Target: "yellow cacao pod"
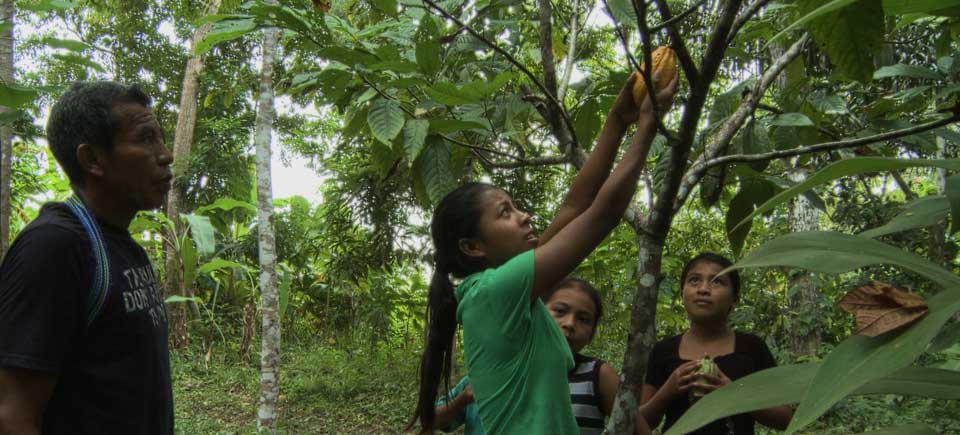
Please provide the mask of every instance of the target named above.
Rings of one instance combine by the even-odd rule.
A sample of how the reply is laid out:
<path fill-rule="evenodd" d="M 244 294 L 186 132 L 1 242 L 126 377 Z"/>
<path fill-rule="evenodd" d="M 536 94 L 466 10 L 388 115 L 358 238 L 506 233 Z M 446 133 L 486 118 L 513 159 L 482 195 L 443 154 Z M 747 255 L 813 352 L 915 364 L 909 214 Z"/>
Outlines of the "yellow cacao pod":
<path fill-rule="evenodd" d="M 654 85 L 656 91 L 662 90 L 677 74 L 677 56 L 674 50 L 666 46 L 661 46 L 651 53 L 652 60 L 651 75 L 659 76 Z M 648 93 L 648 87 L 646 86 L 642 76 L 642 70 L 646 67 L 641 63 L 641 72 L 634 73 L 637 77 L 633 89 L 633 96 L 635 103 L 638 107 L 642 105 Z"/>

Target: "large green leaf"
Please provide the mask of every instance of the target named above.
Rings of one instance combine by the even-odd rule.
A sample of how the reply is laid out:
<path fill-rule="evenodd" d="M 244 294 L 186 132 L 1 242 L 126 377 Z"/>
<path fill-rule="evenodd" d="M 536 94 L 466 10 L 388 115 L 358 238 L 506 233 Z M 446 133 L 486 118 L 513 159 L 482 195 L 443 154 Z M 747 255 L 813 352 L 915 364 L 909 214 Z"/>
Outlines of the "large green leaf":
<path fill-rule="evenodd" d="M 182 215 L 188 222 L 190 233 L 197 246 L 197 249 L 200 255 L 209 255 L 213 253 L 216 247 L 215 240 L 215 230 L 211 222 L 209 217 L 195 214 Z"/>
<path fill-rule="evenodd" d="M 859 236 L 872 238 L 907 230 L 928 227 L 939 223 L 949 214 L 950 205 L 946 197 L 939 195 L 931 195 L 913 201 L 904 206 L 904 210 L 884 225 L 862 232 Z"/>
<path fill-rule="evenodd" d="M 16 8 L 33 12 L 46 12 L 54 10 L 65 10 L 81 6 L 77 3 L 61 0 L 22 0 L 16 2 Z"/>
<path fill-rule="evenodd" d="M 405 116 L 402 109 L 397 101 L 385 98 L 379 98 L 371 104 L 367 117 L 367 122 L 372 134 L 379 140 L 385 144 L 390 145 L 400 132 L 404 126 Z"/>
<path fill-rule="evenodd" d="M 750 223 L 732 230 L 733 226 L 745 216 L 750 214 L 756 206 L 763 203 L 776 194 L 778 188 L 772 183 L 762 178 L 741 178 L 740 189 L 736 195 L 731 199 L 725 221 L 728 236 L 734 255 L 739 257 L 745 240 L 751 227 Z"/>
<path fill-rule="evenodd" d="M 761 371 L 739 379 L 724 387 L 705 396 L 686 412 L 665 435 L 675 435 L 689 432 L 724 417 L 798 402 L 821 367 L 823 363 L 807 363 L 796 365 L 780 366 Z M 855 391 L 850 395 L 892 394 L 921 396 L 945 399 L 960 399 L 960 372 L 924 367 L 907 367 L 882 378 L 870 381 Z"/>
<path fill-rule="evenodd" d="M 252 271 L 249 267 L 240 263 L 224 259 L 219 257 L 216 257 L 200 266 L 199 272 L 206 274 L 208 274 L 219 271 L 235 269 L 247 272 Z"/>
<path fill-rule="evenodd" d="M 948 199 L 950 206 L 952 222 L 950 232 L 951 234 L 955 234 L 960 228 L 960 175 L 954 175 L 946 178 L 946 196 Z"/>
<path fill-rule="evenodd" d="M 41 40 L 41 43 L 53 48 L 63 48 L 72 51 L 79 52 L 90 48 L 90 46 L 82 41 L 50 37 L 46 37 Z"/>
<path fill-rule="evenodd" d="M 39 93 L 36 89 L 15 85 L 11 85 L 6 83 L 0 82 L 0 106 L 11 108 L 17 108 L 30 103 L 35 100 Z"/>
<path fill-rule="evenodd" d="M 430 121 L 422 119 L 409 119 L 406 123 L 403 131 L 404 139 L 404 148 L 406 153 L 407 161 L 411 164 L 418 158 L 424 146 L 430 126 Z"/>
<path fill-rule="evenodd" d="M 772 209 L 794 197 L 814 187 L 825 184 L 842 177 L 868 172 L 872 172 L 896 170 L 912 167 L 919 167 L 923 166 L 936 167 L 951 170 L 960 170 L 960 159 L 931 160 L 921 159 L 901 159 L 868 157 L 847 159 L 830 164 L 811 176 L 803 182 L 778 194 L 755 210 L 736 225 L 738 227 L 751 220 L 756 216 Z"/>
<path fill-rule="evenodd" d="M 201 40 L 197 42 L 194 48 L 195 54 L 201 55 L 207 52 L 215 45 L 222 42 L 233 40 L 256 30 L 259 27 L 253 18 L 245 17 L 247 18 L 234 18 L 218 21 L 214 23 L 209 33 Z"/>
<path fill-rule="evenodd" d="M 729 269 L 738 269 L 752 267 L 791 266 L 826 273 L 844 273 L 863 267 L 876 264 L 895 265 L 914 272 L 931 280 L 946 288 L 960 287 L 960 277 L 920 256 L 868 238 L 827 231 L 812 231 L 787 234 L 772 240 L 755 249 Z"/>
<path fill-rule="evenodd" d="M 788 435 L 816 420 L 832 406 L 871 380 L 882 378 L 910 364 L 920 355 L 947 320 L 960 310 L 960 287 L 953 287 L 926 300 L 931 309 L 925 317 L 900 334 L 890 333 L 875 337 L 853 336 L 843 342 L 827 356 L 796 411 L 787 430 Z"/>
<path fill-rule="evenodd" d="M 229 197 L 222 197 L 210 204 L 196 209 L 195 213 L 201 214 L 216 210 L 230 211 L 238 208 L 254 213 L 257 211 L 255 206 L 252 204 L 234 199 Z"/>
<path fill-rule="evenodd" d="M 960 7 L 960 0 L 883 0 L 882 5 L 886 15 L 899 15 L 919 13 L 928 13 L 952 7 Z"/>
<path fill-rule="evenodd" d="M 425 89 L 427 94 L 436 101 L 444 105 L 453 106 L 479 103 L 481 99 L 475 98 L 474 94 L 467 92 L 450 82 L 439 82 Z"/>
<path fill-rule="evenodd" d="M 775 116 L 769 123 L 770 125 L 775 126 L 796 127 L 815 126 L 815 123 L 807 116 L 801 113 L 785 113 Z"/>
<path fill-rule="evenodd" d="M 179 256 L 183 271 L 182 280 L 181 284 L 183 288 L 192 288 L 195 281 L 199 257 L 196 245 L 193 239 L 188 236 L 183 236 L 180 243 Z"/>
<path fill-rule="evenodd" d="M 452 163 L 452 156 L 450 145 L 445 141 L 435 136 L 430 136 L 424 149 L 415 163 L 413 170 L 422 182 L 431 203 L 436 204 L 450 191 L 456 187 L 456 177 L 451 169 Z"/>
<path fill-rule="evenodd" d="M 618 23 L 633 28 L 637 28 L 637 16 L 632 4 L 632 0 L 607 0 L 607 5 L 609 8 L 609 12 Z"/>
<path fill-rule="evenodd" d="M 891 77 L 903 77 L 927 79 L 938 80 L 944 79 L 939 73 L 930 69 L 920 66 L 914 65 L 896 64 L 879 68 L 873 75 L 873 79 L 879 79 Z"/>
<path fill-rule="evenodd" d="M 421 18 L 421 22 L 415 36 L 416 45 L 415 52 L 416 61 L 423 73 L 428 76 L 435 76 L 441 67 L 440 46 L 439 41 L 440 33 L 439 28 L 434 18 L 430 14 Z"/>
<path fill-rule="evenodd" d="M 797 28 L 811 21 L 833 12 L 851 5 L 860 0 L 833 0 L 828 2 L 818 1 L 823 4 L 810 11 L 794 22 L 785 28 L 768 41 L 768 45 Z"/>
<path fill-rule="evenodd" d="M 860 0 L 842 8 L 820 16 L 808 23 L 805 27 L 810 33 L 815 41 L 827 54 L 841 76 L 865 83 L 871 80 L 875 68 L 874 59 L 881 49 L 885 32 L 883 11 L 881 3 L 875 0 Z M 808 11 L 820 4 L 823 0 L 803 0 L 801 4 L 801 11 Z"/>
<path fill-rule="evenodd" d="M 381 10 L 386 14 L 392 17 L 396 17 L 398 13 L 398 4 L 397 0 L 371 0 L 374 6 Z"/>

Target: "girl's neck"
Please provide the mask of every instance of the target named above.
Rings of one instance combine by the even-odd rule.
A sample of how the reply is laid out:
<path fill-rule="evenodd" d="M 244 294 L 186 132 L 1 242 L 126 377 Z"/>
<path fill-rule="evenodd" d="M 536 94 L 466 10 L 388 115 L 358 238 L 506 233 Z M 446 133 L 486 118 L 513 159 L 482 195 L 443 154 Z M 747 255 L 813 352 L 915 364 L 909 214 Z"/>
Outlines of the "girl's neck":
<path fill-rule="evenodd" d="M 728 336 L 733 333 L 733 329 L 724 321 L 720 322 L 695 322 L 691 321 L 689 330 L 687 332 L 688 337 L 700 342 L 708 342 L 720 339 Z"/>

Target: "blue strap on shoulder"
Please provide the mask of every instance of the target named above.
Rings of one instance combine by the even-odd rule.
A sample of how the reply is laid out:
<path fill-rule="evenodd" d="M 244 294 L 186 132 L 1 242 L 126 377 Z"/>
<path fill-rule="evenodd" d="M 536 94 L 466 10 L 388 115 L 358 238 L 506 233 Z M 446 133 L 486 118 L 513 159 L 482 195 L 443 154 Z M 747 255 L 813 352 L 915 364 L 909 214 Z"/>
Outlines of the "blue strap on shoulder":
<path fill-rule="evenodd" d="M 82 225 L 91 243 L 92 254 L 95 265 L 92 285 L 85 302 L 86 326 L 90 326 L 100 313 L 109 292 L 110 282 L 109 263 L 104 244 L 104 240 L 98 224 L 96 220 L 83 203 L 77 196 L 72 196 L 65 203 Z"/>

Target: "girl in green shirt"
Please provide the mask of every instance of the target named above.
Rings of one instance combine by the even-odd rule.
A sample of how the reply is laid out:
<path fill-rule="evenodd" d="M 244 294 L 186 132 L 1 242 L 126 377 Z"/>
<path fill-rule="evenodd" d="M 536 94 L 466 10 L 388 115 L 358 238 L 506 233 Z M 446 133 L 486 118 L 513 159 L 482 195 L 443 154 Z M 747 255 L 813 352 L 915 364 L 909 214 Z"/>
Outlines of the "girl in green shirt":
<path fill-rule="evenodd" d="M 566 375 L 575 362 L 564 337 L 539 298 L 570 273 L 615 228 L 631 200 L 656 130 L 656 121 L 649 98 L 638 108 L 632 98 L 635 73 L 625 84 L 612 107 L 593 152 L 582 167 L 550 226 L 538 238 L 527 213 L 518 210 L 508 193 L 488 184 L 468 183 L 445 195 L 434 212 L 430 227 L 435 251 L 435 268 L 428 295 L 426 344 L 421 361 L 418 403 L 410 425 L 419 420 L 423 433 L 434 431 L 435 403 L 441 383 L 448 389 L 456 325 L 463 324 L 464 356 L 482 424 L 488 434 L 579 434 L 570 406 Z M 620 142 L 628 126 L 636 121 L 637 130 L 619 165 L 610 173 Z M 679 79 L 673 76 L 657 95 L 658 107 L 669 108 Z M 450 276 L 464 280 L 455 288 Z"/>

